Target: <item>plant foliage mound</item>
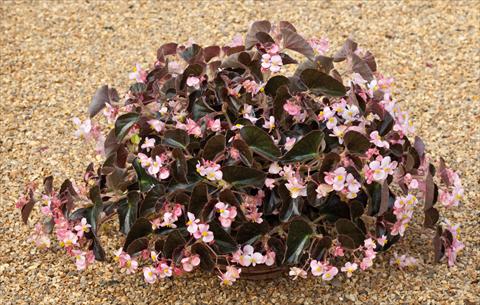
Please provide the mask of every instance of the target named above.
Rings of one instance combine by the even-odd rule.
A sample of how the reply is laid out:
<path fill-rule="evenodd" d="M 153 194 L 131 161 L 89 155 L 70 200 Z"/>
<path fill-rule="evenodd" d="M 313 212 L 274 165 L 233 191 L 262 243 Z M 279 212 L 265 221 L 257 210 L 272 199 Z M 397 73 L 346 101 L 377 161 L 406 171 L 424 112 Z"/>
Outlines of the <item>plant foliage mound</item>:
<path fill-rule="evenodd" d="M 440 210 L 459 205 L 464 193 L 459 176 L 445 166 L 442 159 L 436 167 L 430 162 L 423 141 L 414 135 L 414 128 L 407 112 L 402 111 L 392 95 L 393 80 L 379 74 L 374 56 L 349 38 L 340 50 L 329 55 L 327 39 L 304 39 L 289 22 L 273 25 L 266 20 L 252 23 L 244 39 L 238 36 L 227 46 L 211 46 L 164 44 L 158 49 L 156 62 L 146 71 L 139 64 L 129 76 L 134 82 L 122 99 L 114 88 L 104 86 L 97 90 L 88 109 L 91 118 L 102 112 L 108 123 L 74 119 L 78 127 L 76 135 L 97 143 L 95 150 L 105 158 L 99 167 L 88 166 L 81 182 L 65 181 L 55 189 L 52 176 L 45 178 L 43 190 L 37 190 L 31 182 L 17 204 L 26 223 L 37 200 L 44 219 L 36 224 L 32 239 L 40 247 L 53 247 L 49 234 L 53 234 L 58 242 L 74 259 L 80 271 L 96 260 L 105 260 L 107 256 L 100 240 L 101 234 L 117 225 L 104 226 L 107 222 L 117 219 L 123 245 L 114 255 L 119 267 L 128 274 L 142 270 L 146 281 L 152 283 L 162 278 L 180 275 L 198 268 L 218 274 L 223 284 L 230 284 L 238 278 L 270 278 L 286 271 L 293 277 L 320 276 L 326 281 L 342 274 L 348 277 L 373 265 L 376 255 L 393 247 L 408 231 L 408 224 L 415 215 L 422 219 L 426 231 L 431 234 L 435 263 L 445 258 L 452 265 L 463 245 L 457 238 L 458 227 L 440 217 Z M 415 258 L 395 255 L 394 263 L 401 267 L 415 264 Z M 103 133 L 101 126 L 110 126 Z"/>

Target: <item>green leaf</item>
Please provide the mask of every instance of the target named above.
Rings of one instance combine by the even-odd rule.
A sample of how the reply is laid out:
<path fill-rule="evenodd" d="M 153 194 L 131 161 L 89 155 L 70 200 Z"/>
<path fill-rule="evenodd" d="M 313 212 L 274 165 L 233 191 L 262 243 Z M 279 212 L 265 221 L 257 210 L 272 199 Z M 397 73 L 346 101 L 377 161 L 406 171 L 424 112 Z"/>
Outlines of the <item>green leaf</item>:
<path fill-rule="evenodd" d="M 149 241 L 150 240 L 146 237 L 142 237 L 140 238 L 139 238 L 130 243 L 126 251 L 129 255 L 133 255 L 134 254 L 142 251 L 146 249 L 148 249 Z"/>
<path fill-rule="evenodd" d="M 237 250 L 237 244 L 234 239 L 230 236 L 230 234 L 225 231 L 218 223 L 214 221 L 209 224 L 209 229 L 213 232 L 215 243 L 218 247 L 221 254 L 224 254 L 231 253 Z"/>
<path fill-rule="evenodd" d="M 121 115 L 121 116 L 118 117 L 115 123 L 115 135 L 118 141 L 122 141 L 125 136 L 133 125 L 138 122 L 139 118 L 140 118 L 140 114 L 132 112 Z"/>
<path fill-rule="evenodd" d="M 180 247 L 184 247 L 186 243 L 186 242 L 180 231 L 176 229 L 169 233 L 164 245 L 163 250 L 163 255 L 167 258 L 173 258 L 173 254 L 175 250 L 176 249 Z"/>
<path fill-rule="evenodd" d="M 247 222 L 240 226 L 236 235 L 236 239 L 239 244 L 252 244 L 258 240 L 268 232 L 269 228 L 268 223 L 265 221 L 261 223 Z"/>
<path fill-rule="evenodd" d="M 97 225 L 98 219 L 99 216 L 102 211 L 103 206 L 103 202 L 100 193 L 100 189 L 98 185 L 96 185 L 90 189 L 89 193 L 89 197 L 90 199 L 93 203 L 94 204 L 88 214 L 87 220 L 90 225 L 91 225 L 91 229 L 94 234 L 96 234 L 98 229 Z"/>
<path fill-rule="evenodd" d="M 216 256 L 215 252 L 213 252 L 211 248 L 201 242 L 196 242 L 198 243 L 193 244 L 191 248 L 192 253 L 194 254 L 198 254 L 200 257 L 200 268 L 205 271 L 210 272 L 214 271 Z"/>
<path fill-rule="evenodd" d="M 292 221 L 289 225 L 288 229 L 287 244 L 287 248 L 286 252 L 285 261 L 290 264 L 294 264 L 298 263 L 301 256 L 310 239 L 311 236 L 314 232 L 311 226 L 304 219 L 298 218 Z"/>
<path fill-rule="evenodd" d="M 291 50 L 295 51 L 309 58 L 313 58 L 314 54 L 314 51 L 310 45 L 302 36 L 288 28 L 285 28 L 281 30 L 284 47 Z"/>
<path fill-rule="evenodd" d="M 365 237 L 364 233 L 357 227 L 354 223 L 347 219 L 341 218 L 336 221 L 335 226 L 337 233 L 340 234 L 345 235 L 351 238 L 355 244 L 355 248 L 356 248 L 363 244 Z"/>
<path fill-rule="evenodd" d="M 320 149 L 324 144 L 324 133 L 320 130 L 314 130 L 309 133 L 301 139 L 282 157 L 282 161 L 287 163 L 292 162 L 300 162 L 313 159 L 317 157 L 320 151 Z"/>
<path fill-rule="evenodd" d="M 186 178 L 188 167 L 186 159 L 184 154 L 180 148 L 175 148 L 172 152 L 172 156 L 175 161 L 171 164 L 171 171 L 172 175 L 177 182 L 182 183 L 187 183 L 187 178 Z"/>
<path fill-rule="evenodd" d="M 240 155 L 240 159 L 246 166 L 251 167 L 253 163 L 253 154 L 249 147 L 244 141 L 240 139 L 237 139 L 232 142 L 232 146 L 236 149 L 237 149 Z"/>
<path fill-rule="evenodd" d="M 200 182 L 195 185 L 193 189 L 188 208 L 188 211 L 192 213 L 197 217 L 199 217 L 204 207 L 207 203 L 209 199 L 208 198 L 208 188 L 206 184 L 202 182 Z"/>
<path fill-rule="evenodd" d="M 304 84 L 308 87 L 310 91 L 317 95 L 324 95 L 334 97 L 340 97 L 345 96 L 346 92 L 346 88 L 339 81 L 332 77 L 327 74 L 315 69 L 306 69 L 301 73 L 300 77 Z"/>
<path fill-rule="evenodd" d="M 186 131 L 179 129 L 175 129 L 171 130 L 166 130 L 164 134 L 164 138 L 163 143 L 164 144 L 171 147 L 185 149 L 190 142 L 190 139 Z"/>
<path fill-rule="evenodd" d="M 226 139 L 224 135 L 218 135 L 211 137 L 206 143 L 203 152 L 203 158 L 207 160 L 214 160 L 217 155 L 224 152 Z"/>
<path fill-rule="evenodd" d="M 288 85 L 290 81 L 289 80 L 288 78 L 282 75 L 276 75 L 269 79 L 267 83 L 264 88 L 266 94 L 270 96 L 275 97 L 276 93 L 277 93 L 277 89 L 283 85 Z"/>
<path fill-rule="evenodd" d="M 118 212 L 120 223 L 120 229 L 124 234 L 128 234 L 131 228 L 135 222 L 138 216 L 138 204 L 140 200 L 140 194 L 136 191 L 130 191 L 127 196 L 127 200 L 121 201 L 118 207 Z"/>
<path fill-rule="evenodd" d="M 152 226 L 150 222 L 150 221 L 145 218 L 138 218 L 132 227 L 127 236 L 123 247 L 124 250 L 128 249 L 129 245 L 135 240 L 142 237 L 146 236 L 151 233 L 152 233 Z"/>
<path fill-rule="evenodd" d="M 255 126 L 245 126 L 240 130 L 240 134 L 243 139 L 249 146 L 254 152 L 269 160 L 276 160 L 282 154 L 278 148 L 275 144 L 272 138 L 266 132 L 259 128 Z"/>
<path fill-rule="evenodd" d="M 223 179 L 231 185 L 237 187 L 250 187 L 248 186 L 257 187 L 261 187 L 264 185 L 266 174 L 262 171 L 247 167 L 239 166 L 227 166 L 222 168 L 223 175 Z"/>
<path fill-rule="evenodd" d="M 155 178 L 149 175 L 141 165 L 137 157 L 132 163 L 133 166 L 136 172 L 140 190 L 142 193 L 147 192 L 154 187 L 154 186 L 159 184 L 158 180 Z"/>
<path fill-rule="evenodd" d="M 344 143 L 348 150 L 353 153 L 357 153 L 362 154 L 364 153 L 370 148 L 371 144 L 368 138 L 363 134 L 359 132 L 354 130 L 350 130 L 345 133 L 344 138 Z"/>

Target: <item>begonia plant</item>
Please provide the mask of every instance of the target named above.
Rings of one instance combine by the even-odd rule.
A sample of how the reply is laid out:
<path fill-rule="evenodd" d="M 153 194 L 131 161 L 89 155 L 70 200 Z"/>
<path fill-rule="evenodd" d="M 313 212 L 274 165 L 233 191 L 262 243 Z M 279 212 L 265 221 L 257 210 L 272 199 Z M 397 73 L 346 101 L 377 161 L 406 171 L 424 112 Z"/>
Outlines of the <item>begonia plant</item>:
<path fill-rule="evenodd" d="M 433 165 L 420 138 L 415 136 L 411 117 L 399 107 L 392 94 L 393 79 L 379 74 L 374 56 L 349 38 L 340 50 L 330 55 L 328 39 L 304 39 L 291 23 L 283 22 L 273 25 L 266 20 L 252 23 L 244 39 L 237 35 L 230 45 L 202 47 L 196 44 L 182 45 L 167 42 L 158 49 L 156 61 L 146 71 L 138 63 L 129 77 L 134 81 L 122 99 L 114 88 L 104 85 L 96 92 L 88 109 L 90 117 L 84 121 L 75 118 L 77 136 L 96 143 L 96 152 L 105 158 L 99 167 L 89 164 L 80 182 L 66 180 L 56 189 L 52 176 L 45 178 L 43 189 L 38 191 L 32 182 L 17 203 L 25 224 L 37 201 L 45 220 L 37 223 L 31 239 L 40 247 L 53 247 L 50 237 L 51 232 L 81 270 L 96 261 L 108 258 L 100 241 L 106 222 L 118 223 L 122 246 L 113 254 L 120 268 L 128 274 L 142 271 L 147 283 L 199 269 L 218 274 L 222 284 L 229 285 L 240 277 L 259 279 L 271 278 L 287 272 L 292 277 L 318 276 L 327 282 L 343 273 L 347 278 L 372 266 L 377 255 L 391 248 L 408 232 L 408 225 L 415 213 L 422 217 L 425 230 L 431 234 L 435 263 L 445 258 L 451 266 L 463 245 L 458 239 L 458 227 L 440 216 L 440 211 L 459 205 L 464 194 L 459 176 L 441 160 L 437 166 Z M 404 267 L 415 264 L 415 258 L 396 254 L 391 263 Z M 106 123 L 90 120 L 100 112 L 106 117 Z"/>

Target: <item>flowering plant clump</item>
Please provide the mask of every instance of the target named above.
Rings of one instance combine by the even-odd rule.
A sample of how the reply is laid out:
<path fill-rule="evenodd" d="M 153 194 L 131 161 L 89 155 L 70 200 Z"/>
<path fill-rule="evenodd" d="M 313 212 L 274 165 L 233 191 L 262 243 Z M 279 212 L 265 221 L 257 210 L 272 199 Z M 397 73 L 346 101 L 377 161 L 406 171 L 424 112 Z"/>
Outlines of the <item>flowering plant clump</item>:
<path fill-rule="evenodd" d="M 431 228 L 436 263 L 444 258 L 452 265 L 463 245 L 459 240 L 458 226 L 440 218 L 440 210 L 458 206 L 462 200 L 463 190 L 459 176 L 445 166 L 442 159 L 436 168 L 427 155 L 422 140 L 414 135 L 414 129 L 408 113 L 401 110 L 392 95 L 393 80 L 379 73 L 372 53 L 362 50 L 350 39 L 332 56 L 327 55 L 329 47 L 326 39 L 304 39 L 289 22 L 281 22 L 273 27 L 267 20 L 252 23 L 244 41 L 237 36 L 227 47 L 168 44 L 159 47 L 155 64 L 146 71 L 138 64 L 130 75 L 133 83 L 121 103 L 117 90 L 104 86 L 98 89 L 89 108 L 90 118 L 102 111 L 111 127 L 105 134 L 98 122 L 73 120 L 78 127 L 77 136 L 96 143 L 96 151 L 104 156 L 104 162 L 96 170 L 93 164 L 89 165 L 80 184 L 65 180 L 57 190 L 51 177 L 47 177 L 41 192 L 31 182 L 17 204 L 26 223 L 36 201 L 40 202 L 45 220 L 36 224 L 32 239 L 39 247 L 51 248 L 50 233 L 54 232 L 59 243 L 82 270 L 97 260 L 105 260 L 106 256 L 100 241 L 103 224 L 118 217 L 119 229 L 125 236 L 123 245 L 114 255 L 119 267 L 128 274 L 142 272 L 146 282 L 151 283 L 199 268 L 217 273 L 222 284 L 230 285 L 240 277 L 267 278 L 286 272 L 295 278 L 311 274 L 328 281 L 342 274 L 349 277 L 372 266 L 378 253 L 388 250 L 408 232 L 408 226 L 415 213 L 422 211 L 425 228 Z M 402 268 L 415 264 L 415 258 L 395 254 L 392 264 Z M 304 56 L 300 62 L 293 57 Z"/>

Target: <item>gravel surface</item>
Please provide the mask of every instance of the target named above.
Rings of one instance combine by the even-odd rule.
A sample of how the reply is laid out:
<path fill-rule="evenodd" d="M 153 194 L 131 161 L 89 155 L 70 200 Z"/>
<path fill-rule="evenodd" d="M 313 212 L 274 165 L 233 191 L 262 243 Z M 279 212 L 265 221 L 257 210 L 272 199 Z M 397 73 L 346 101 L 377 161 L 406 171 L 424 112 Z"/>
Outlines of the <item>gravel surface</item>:
<path fill-rule="evenodd" d="M 352 304 L 480 304 L 480 212 L 478 205 L 480 198 L 480 102 L 479 94 L 480 1 L 433 2 L 423 1 L 392 2 L 302 1 L 294 8 L 293 2 L 182 1 L 156 2 L 34 1 L 19 3 L 4 0 L 0 5 L 1 40 L 0 147 L 0 304 Z M 305 35 L 328 36 L 335 50 L 349 35 L 376 55 L 380 70 L 396 79 L 396 97 L 413 115 L 418 132 L 427 144 L 429 153 L 444 156 L 448 164 L 461 172 L 467 194 L 464 206 L 445 213 L 451 221 L 463 223 L 461 239 L 467 244 L 455 267 L 448 268 L 446 264 L 432 265 L 431 232 L 422 229 L 417 220 L 407 238 L 395 247 L 421 259 L 420 267 L 410 272 L 397 270 L 387 264 L 393 252 L 382 254 L 372 270 L 327 286 L 319 279 L 290 281 L 284 278 L 266 282 L 239 281 L 232 288 L 220 288 L 218 278 L 204 274 L 164 281 L 151 286 L 145 284 L 141 275 L 125 276 L 111 263 L 98 263 L 80 274 L 70 259 L 59 250 L 45 252 L 38 250 L 26 240 L 31 228 L 22 224 L 14 203 L 25 181 L 53 174 L 59 182 L 67 177 L 78 179 L 93 156 L 92 149 L 73 137 L 72 116 L 86 117 L 86 108 L 95 89 L 102 84 L 109 84 L 123 90 L 129 81 L 127 74 L 136 62 L 146 64 L 154 61 L 156 49 L 164 42 L 193 40 L 203 45 L 228 42 L 235 32 L 245 32 L 250 21 L 267 18 L 272 21 L 289 20 Z M 117 238 L 118 244 L 106 244 L 109 255 L 121 244 Z M 103 234 L 113 239 L 115 233 Z"/>

